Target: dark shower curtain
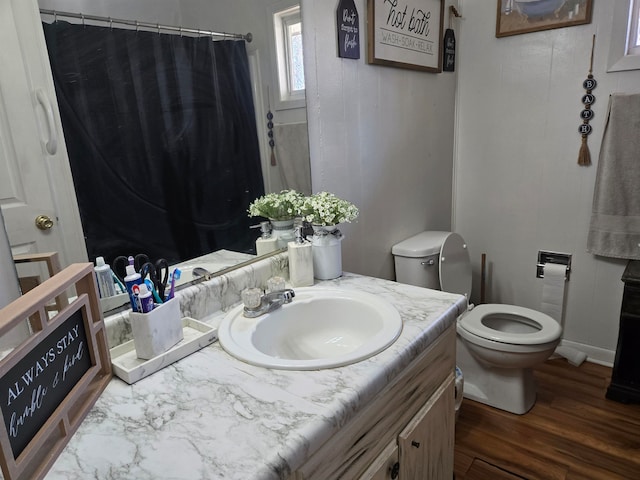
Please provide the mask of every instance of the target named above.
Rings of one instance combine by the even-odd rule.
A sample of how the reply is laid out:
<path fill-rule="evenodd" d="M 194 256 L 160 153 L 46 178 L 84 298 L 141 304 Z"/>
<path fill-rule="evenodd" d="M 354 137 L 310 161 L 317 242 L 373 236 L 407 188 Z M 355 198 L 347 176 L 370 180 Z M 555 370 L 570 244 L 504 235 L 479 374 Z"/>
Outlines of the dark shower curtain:
<path fill-rule="evenodd" d="M 249 235 L 250 220 L 246 214 L 249 203 L 264 193 L 248 62 L 244 41 L 214 41 L 209 37 L 191 37 L 151 32 L 71 24 L 61 21 L 43 25 L 90 260 L 100 255 L 111 261 L 115 256 L 145 253 L 152 258 L 166 258 L 170 263 L 188 259 L 223 248 L 254 254 L 254 235 Z"/>

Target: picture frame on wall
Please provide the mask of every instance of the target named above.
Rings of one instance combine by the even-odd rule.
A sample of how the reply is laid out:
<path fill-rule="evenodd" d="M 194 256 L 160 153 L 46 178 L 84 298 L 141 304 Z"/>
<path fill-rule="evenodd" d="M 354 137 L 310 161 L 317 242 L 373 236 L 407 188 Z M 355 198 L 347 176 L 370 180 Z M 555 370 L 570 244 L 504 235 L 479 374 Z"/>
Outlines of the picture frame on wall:
<path fill-rule="evenodd" d="M 368 0 L 367 7 L 368 22 L 367 36 L 367 63 L 438 73 L 442 72 L 442 49 L 444 10 L 444 0 Z"/>
<path fill-rule="evenodd" d="M 497 0 L 496 37 L 502 37 L 552 29 L 591 23 L 593 0 Z"/>

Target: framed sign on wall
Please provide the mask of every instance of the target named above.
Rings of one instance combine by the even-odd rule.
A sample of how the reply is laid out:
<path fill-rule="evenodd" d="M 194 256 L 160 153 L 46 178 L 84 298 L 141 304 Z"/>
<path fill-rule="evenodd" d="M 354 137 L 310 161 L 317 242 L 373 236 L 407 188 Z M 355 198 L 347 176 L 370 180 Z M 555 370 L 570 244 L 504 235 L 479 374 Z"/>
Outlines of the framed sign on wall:
<path fill-rule="evenodd" d="M 360 36 L 359 15 L 353 0 L 340 0 L 337 10 L 338 57 L 353 59 L 360 59 Z"/>
<path fill-rule="evenodd" d="M 578 25 L 587 24 L 591 22 L 593 0 L 497 0 L 496 37 L 500 37 Z"/>
<path fill-rule="evenodd" d="M 441 72 L 443 19 L 444 15 L 444 0 L 368 0 L 368 49 L 367 62 L 371 64 L 377 64 L 437 73 Z"/>

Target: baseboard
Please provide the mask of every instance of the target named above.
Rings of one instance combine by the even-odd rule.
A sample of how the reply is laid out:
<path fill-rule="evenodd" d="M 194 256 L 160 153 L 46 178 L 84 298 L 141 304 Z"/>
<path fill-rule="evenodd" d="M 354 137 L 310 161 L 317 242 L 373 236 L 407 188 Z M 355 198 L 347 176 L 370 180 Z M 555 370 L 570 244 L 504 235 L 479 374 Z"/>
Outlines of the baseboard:
<path fill-rule="evenodd" d="M 566 340 L 562 339 L 560 345 L 570 347 L 578 350 L 587 354 L 587 361 L 609 367 L 613 367 L 615 356 L 615 351 L 613 351 Z"/>

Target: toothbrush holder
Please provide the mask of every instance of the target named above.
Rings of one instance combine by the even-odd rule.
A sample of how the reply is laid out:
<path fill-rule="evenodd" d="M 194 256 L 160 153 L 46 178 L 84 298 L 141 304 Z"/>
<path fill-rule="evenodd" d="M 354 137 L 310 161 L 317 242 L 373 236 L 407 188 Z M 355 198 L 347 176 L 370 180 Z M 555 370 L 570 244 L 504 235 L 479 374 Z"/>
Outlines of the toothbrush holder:
<path fill-rule="evenodd" d="M 151 312 L 147 313 L 131 312 L 130 317 L 135 349 L 138 358 L 144 359 L 148 360 L 164 353 L 183 339 L 184 335 L 178 299 L 172 299 L 162 304 L 156 306 Z"/>

